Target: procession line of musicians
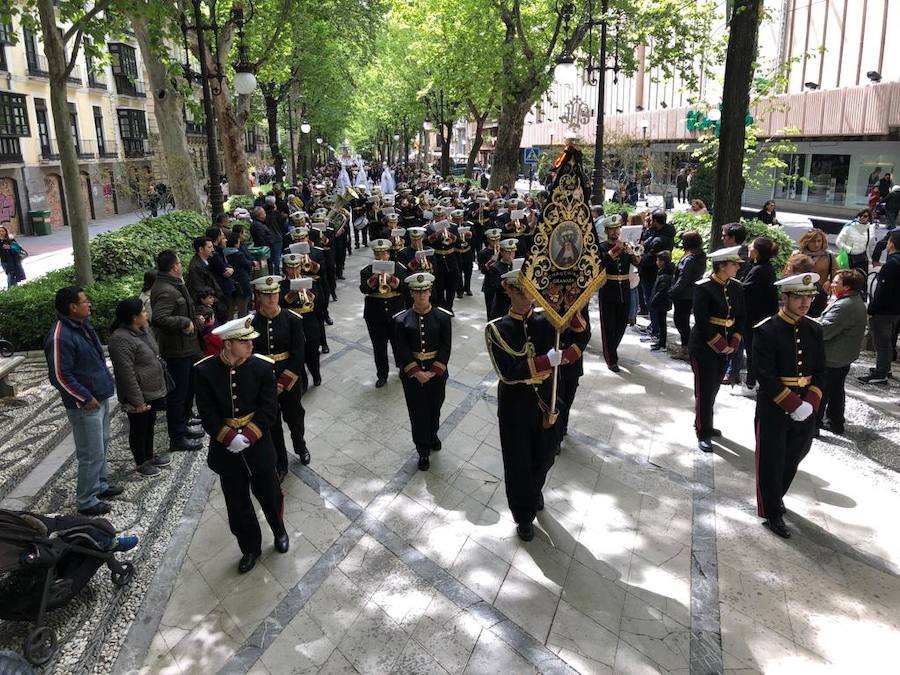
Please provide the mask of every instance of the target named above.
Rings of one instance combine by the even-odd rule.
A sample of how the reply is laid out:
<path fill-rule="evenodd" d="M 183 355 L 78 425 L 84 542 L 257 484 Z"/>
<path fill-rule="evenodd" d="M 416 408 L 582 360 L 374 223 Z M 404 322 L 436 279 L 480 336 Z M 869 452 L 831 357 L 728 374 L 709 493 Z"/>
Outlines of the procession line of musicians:
<path fill-rule="evenodd" d="M 533 519 L 543 507 L 542 487 L 567 430 L 591 330 L 587 306 L 573 317 L 556 346 L 556 331 L 518 284 L 523 252 L 535 230 L 525 209 L 506 210 L 506 202 L 475 192 L 468 199 L 455 192 L 436 203 L 401 186 L 399 208 L 385 207 L 391 197 L 362 198 L 362 208 L 379 207 L 367 225 L 374 260 L 360 271 L 359 289 L 364 296 L 364 318 L 372 344 L 378 389 L 387 383 L 391 348 L 403 387 L 419 469 L 428 470 L 431 453 L 441 450 L 439 430 L 452 346 L 453 301 L 469 291 L 473 262 L 482 271 L 486 314 L 485 343 L 498 379 L 498 416 L 507 499 L 521 539 L 534 538 Z M 221 354 L 195 364 L 198 412 L 210 437 L 209 465 L 220 477 L 230 525 L 242 552 L 239 572 L 250 571 L 261 552 L 261 533 L 249 493 L 259 501 L 281 553 L 289 550 L 280 484 L 288 470 L 288 455 L 281 422 L 287 423 L 292 449 L 304 465 L 312 460 L 304 438 L 303 391 L 321 384 L 319 354 L 327 351 L 328 301 L 336 297 L 337 268 L 331 245 L 336 235 L 333 210 L 318 209 L 310 217 L 303 211 L 292 213 L 291 241 L 281 259 L 285 275 L 266 275 L 253 281 L 256 314 L 215 328 L 225 345 Z M 753 362 L 761 389 L 756 411 L 758 512 L 772 532 L 787 538 L 783 498 L 812 442 L 815 412 L 821 399 L 824 357 L 820 326 L 805 316 L 819 276 L 805 273 L 776 282 L 782 293 L 781 311 L 754 327 Z M 739 347 L 745 327 L 742 286 L 733 280 L 741 260 L 736 246 L 711 253 L 712 274 L 696 284 L 690 354 L 695 380 L 695 428 L 700 450 L 712 452 L 714 403 L 728 355 Z M 620 220 L 606 219 L 606 240 L 598 247 L 608 278 L 598 297 L 604 359 L 613 371 L 628 314 L 627 267 L 635 258 L 619 240 Z M 553 369 L 558 368 L 557 405 L 551 408 Z"/>

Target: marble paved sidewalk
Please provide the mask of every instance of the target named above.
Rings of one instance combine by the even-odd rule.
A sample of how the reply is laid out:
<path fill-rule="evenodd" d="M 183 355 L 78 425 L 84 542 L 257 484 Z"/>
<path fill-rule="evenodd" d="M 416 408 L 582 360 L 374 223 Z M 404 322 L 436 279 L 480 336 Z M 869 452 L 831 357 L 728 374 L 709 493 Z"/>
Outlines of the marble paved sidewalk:
<path fill-rule="evenodd" d="M 687 365 L 647 351 L 630 331 L 622 350 L 623 372 L 614 375 L 602 365 L 595 308 L 591 308 L 595 330 L 567 439 L 548 479 L 535 541 L 520 542 L 506 504 L 495 407 L 496 383 L 483 343 L 483 301 L 480 294 L 458 301 L 442 426 L 443 451 L 432 456 L 431 471 L 417 472 L 402 391 L 396 374 L 378 391 L 355 278 L 370 256 L 361 251 L 350 257 L 338 304 L 332 304 L 331 353 L 323 362 L 323 385 L 304 396 L 311 466 L 294 465 L 284 484 L 291 551 L 283 556 L 268 548 L 250 575 L 235 574 L 239 552 L 228 529 L 221 491 L 214 485 L 167 603 L 130 632 L 131 649 L 148 642 L 142 673 L 727 673 L 890 672 L 900 639 L 900 495 L 895 474 L 827 438 L 815 443 L 786 502 L 795 537 L 783 542 L 767 532 L 754 513 L 752 401 L 721 392 L 716 423 L 725 432 L 712 456 L 697 452 L 693 434 L 692 376 Z"/>

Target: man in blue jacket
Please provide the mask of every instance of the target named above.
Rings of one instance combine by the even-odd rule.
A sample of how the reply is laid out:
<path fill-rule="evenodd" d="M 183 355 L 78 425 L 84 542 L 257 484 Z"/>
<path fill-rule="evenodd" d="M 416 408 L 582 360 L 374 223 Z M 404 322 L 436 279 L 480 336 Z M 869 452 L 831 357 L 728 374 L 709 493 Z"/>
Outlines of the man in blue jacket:
<path fill-rule="evenodd" d="M 91 302 L 80 287 L 71 286 L 58 289 L 55 298 L 55 307 L 59 317 L 47 335 L 44 347 L 51 382 L 59 391 L 73 430 L 78 465 L 76 493 L 76 508 L 81 515 L 96 516 L 108 513 L 112 507 L 103 500 L 122 494 L 123 488 L 108 483 L 106 457 L 109 435 L 109 398 L 114 394 L 114 382 L 107 368 L 100 340 L 90 322 Z"/>

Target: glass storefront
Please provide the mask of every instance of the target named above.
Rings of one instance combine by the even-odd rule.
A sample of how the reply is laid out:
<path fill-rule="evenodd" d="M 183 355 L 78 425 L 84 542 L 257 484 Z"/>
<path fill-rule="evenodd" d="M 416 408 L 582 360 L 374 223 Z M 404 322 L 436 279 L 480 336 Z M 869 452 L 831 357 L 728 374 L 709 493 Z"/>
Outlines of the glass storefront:
<path fill-rule="evenodd" d="M 851 155 L 823 154 L 812 154 L 810 163 L 809 184 L 807 190 L 807 202 L 832 205 L 843 205 L 846 197 L 851 159 Z"/>

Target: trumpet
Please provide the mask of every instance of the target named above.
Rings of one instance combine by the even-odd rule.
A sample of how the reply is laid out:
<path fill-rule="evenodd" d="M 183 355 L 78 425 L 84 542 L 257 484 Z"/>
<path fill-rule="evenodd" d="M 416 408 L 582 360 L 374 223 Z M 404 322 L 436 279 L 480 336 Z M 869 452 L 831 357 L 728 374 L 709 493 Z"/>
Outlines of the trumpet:
<path fill-rule="evenodd" d="M 634 244 L 626 240 L 623 244 L 623 248 L 626 254 L 630 256 L 642 256 L 644 252 L 644 247 L 642 243 Z"/>
<path fill-rule="evenodd" d="M 310 298 L 308 291 L 305 289 L 301 289 L 299 292 L 299 299 L 303 308 L 305 309 L 311 306 L 313 302 L 312 298 Z"/>
<path fill-rule="evenodd" d="M 448 245 L 452 242 L 450 240 L 450 235 L 449 228 L 444 228 L 442 231 L 442 240 L 444 244 L 444 245 Z"/>
<path fill-rule="evenodd" d="M 379 279 L 378 292 L 380 295 L 384 295 L 390 292 L 391 290 L 388 279 L 388 275 L 385 273 L 379 274 Z"/>

